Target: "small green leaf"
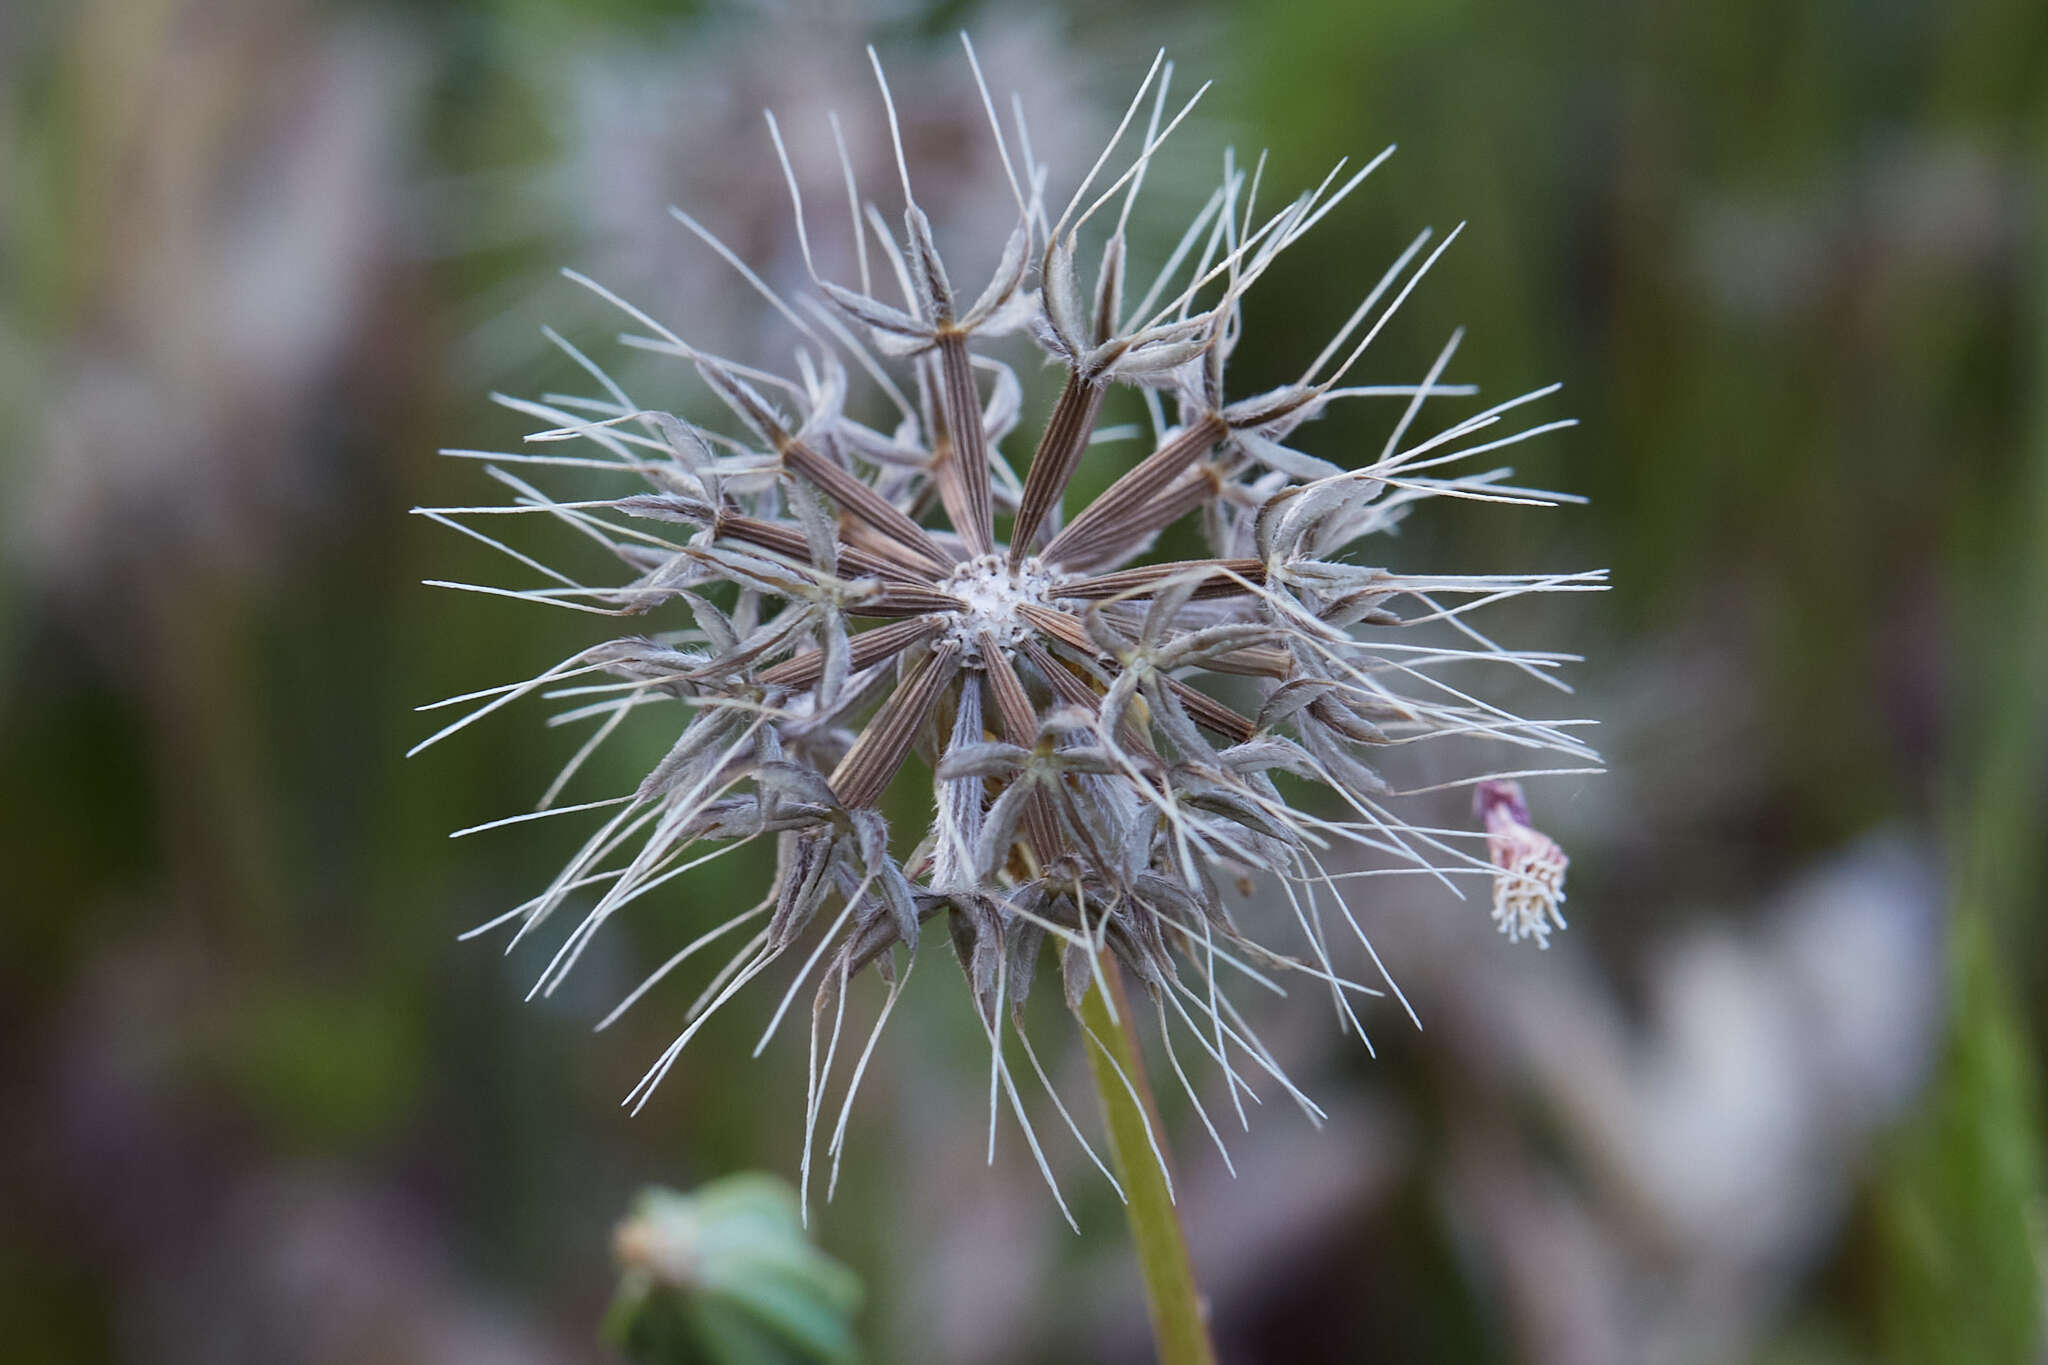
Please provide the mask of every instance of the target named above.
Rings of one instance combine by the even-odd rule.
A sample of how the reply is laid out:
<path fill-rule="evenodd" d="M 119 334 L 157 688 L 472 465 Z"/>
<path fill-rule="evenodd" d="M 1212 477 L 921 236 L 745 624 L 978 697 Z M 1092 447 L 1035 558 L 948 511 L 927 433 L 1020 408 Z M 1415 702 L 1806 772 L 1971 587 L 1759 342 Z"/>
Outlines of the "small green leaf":
<path fill-rule="evenodd" d="M 742 1174 L 716 1181 L 689 1195 L 655 1187 L 642 1192 L 614 1237 L 621 1268 L 620 1290 L 603 1328 L 605 1337 L 634 1361 L 657 1365 L 843 1365 L 859 1356 L 850 1320 L 864 1296 L 858 1277 L 807 1241 L 794 1192 L 782 1180 L 759 1174 Z"/>

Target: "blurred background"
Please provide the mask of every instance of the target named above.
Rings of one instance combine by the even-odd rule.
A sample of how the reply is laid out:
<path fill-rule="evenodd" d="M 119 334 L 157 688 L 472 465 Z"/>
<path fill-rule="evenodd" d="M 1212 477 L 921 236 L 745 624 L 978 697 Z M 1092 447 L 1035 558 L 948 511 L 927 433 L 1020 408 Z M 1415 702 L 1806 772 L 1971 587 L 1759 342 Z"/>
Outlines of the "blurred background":
<path fill-rule="evenodd" d="M 1492 622 L 1508 645 L 1582 652 L 1570 713 L 1597 716 L 1610 775 L 1531 784 L 1538 822 L 1571 850 L 1571 929 L 1541 955 L 1494 936 L 1479 905 L 1419 887 L 1355 900 L 1425 1027 L 1378 1003 L 1372 1059 L 1309 992 L 1266 1004 L 1268 1038 L 1333 1116 L 1323 1132 L 1269 1104 L 1224 1171 L 1195 1124 L 1175 1123 L 1188 1227 L 1226 1361 L 2020 1361 L 2040 1359 L 2042 924 L 2048 713 L 2048 10 L 2031 1 L 1448 2 L 674 5 L 645 0 L 26 0 L 0 9 L 0 1338 L 21 1361 L 591 1362 L 613 1277 L 609 1231 L 640 1186 L 797 1168 L 805 1081 L 798 1033 L 749 1060 L 765 996 L 706 1032 L 639 1118 L 618 1108 L 695 987 L 590 1032 L 612 1002 L 763 871 L 729 863 L 626 916 L 555 999 L 521 1003 L 550 949 L 454 939 L 542 886 L 582 834 L 550 821 L 450 843 L 444 833 L 530 803 L 579 739 L 515 712 L 407 763 L 427 700 L 523 676 L 599 636 L 589 620 L 419 586 L 505 571 L 408 507 L 488 500 L 481 472 L 437 447 L 512 448 L 529 424 L 487 398 L 575 385 L 543 322 L 601 348 L 616 327 L 555 273 L 576 265 L 731 354 L 774 355 L 774 322 L 663 210 L 680 202 L 776 275 L 793 268 L 785 200 L 758 110 L 772 104 L 832 194 L 824 110 L 838 109 L 861 165 L 887 167 L 863 42 L 888 62 L 942 238 L 995 246 L 1007 205 L 954 34 L 972 29 L 995 83 L 1021 92 L 1058 195 L 1091 157 L 1158 46 L 1216 88 L 1180 139 L 1204 178 L 1148 185 L 1160 233 L 1209 188 L 1221 145 L 1271 150 L 1267 182 L 1290 194 L 1342 156 L 1401 151 L 1252 294 L 1239 391 L 1293 376 L 1417 228 L 1471 224 L 1368 361 L 1375 382 L 1414 382 L 1454 325 L 1471 329 L 1453 374 L 1500 396 L 1559 378 L 1579 428 L 1516 452 L 1524 482 L 1588 494 L 1590 506 L 1540 514 L 1480 508 L 1406 529 L 1389 562 L 1466 571 L 1613 567 L 1616 588 Z M 840 1192 L 812 1229 L 867 1285 L 856 1331 L 875 1362 L 1143 1361 L 1149 1352 L 1118 1207 L 1076 1151 L 1053 1156 L 1084 1233 L 1067 1232 L 1009 1121 L 984 1167 L 985 1043 L 949 968 L 909 992 L 856 1108 Z M 1385 430 L 1366 410 L 1325 420 L 1304 446 L 1343 461 Z M 624 789 L 649 753 L 626 745 L 593 781 Z M 1078 1053 L 1059 1048 L 1068 1095 L 1092 1116 Z M 647 366 L 636 392 L 702 396 Z"/>

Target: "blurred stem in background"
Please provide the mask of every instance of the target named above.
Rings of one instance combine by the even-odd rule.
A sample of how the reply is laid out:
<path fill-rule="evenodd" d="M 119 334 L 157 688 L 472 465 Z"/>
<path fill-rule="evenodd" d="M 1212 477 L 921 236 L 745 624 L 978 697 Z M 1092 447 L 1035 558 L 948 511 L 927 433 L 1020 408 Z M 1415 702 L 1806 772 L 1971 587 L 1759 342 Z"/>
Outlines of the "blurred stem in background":
<path fill-rule="evenodd" d="M 2048 196 L 2036 188 L 2028 316 L 2032 346 L 2023 392 L 2032 395 L 2031 429 L 2017 466 L 2018 486 L 1969 506 L 1956 544 L 1975 561 L 1956 564 L 1964 668 L 1954 701 L 1957 773 L 1946 796 L 1951 849 L 1947 1045 L 1929 1102 L 1897 1143 L 1878 1182 L 1878 1219 L 1884 1241 L 1880 1324 L 1886 1358 L 1902 1362 L 1939 1359 L 1968 1365 L 2039 1360 L 2043 1345 L 2043 1204 L 2037 1050 L 2015 993 L 2014 971 L 2039 939 L 2043 850 L 2041 756 L 2048 751 Z M 2048 169 L 2048 105 L 2036 114 L 2035 163 Z"/>
<path fill-rule="evenodd" d="M 1161 1151 L 1154 1144 L 1152 1133 L 1164 1134 L 1129 1025 L 1133 1017 L 1116 963 L 1104 954 L 1098 979 L 1114 995 L 1114 1015 L 1100 983 L 1084 997 L 1080 1017 L 1098 1045 L 1089 1050 L 1090 1066 L 1105 1114 L 1115 1167 L 1124 1190 L 1127 1217 L 1144 1285 L 1160 1365 L 1215 1365 L 1216 1358 Z"/>

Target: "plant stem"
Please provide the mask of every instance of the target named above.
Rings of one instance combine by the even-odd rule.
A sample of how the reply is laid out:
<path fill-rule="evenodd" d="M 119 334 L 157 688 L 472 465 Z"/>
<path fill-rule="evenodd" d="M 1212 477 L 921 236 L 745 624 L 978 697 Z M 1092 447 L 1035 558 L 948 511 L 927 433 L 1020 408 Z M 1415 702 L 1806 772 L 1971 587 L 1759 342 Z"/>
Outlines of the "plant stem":
<path fill-rule="evenodd" d="M 1124 1189 L 1127 1217 L 1141 1269 L 1159 1365 L 1216 1365 L 1203 1301 L 1196 1285 L 1161 1148 L 1154 1147 L 1153 1136 L 1161 1133 L 1131 1023 L 1133 1018 L 1116 964 L 1105 960 L 1102 978 L 1114 999 L 1114 1017 L 1100 987 L 1092 988 L 1082 1003 L 1081 1018 L 1101 1046 L 1089 1048 L 1090 1065 L 1106 1117 L 1114 1165 Z"/>

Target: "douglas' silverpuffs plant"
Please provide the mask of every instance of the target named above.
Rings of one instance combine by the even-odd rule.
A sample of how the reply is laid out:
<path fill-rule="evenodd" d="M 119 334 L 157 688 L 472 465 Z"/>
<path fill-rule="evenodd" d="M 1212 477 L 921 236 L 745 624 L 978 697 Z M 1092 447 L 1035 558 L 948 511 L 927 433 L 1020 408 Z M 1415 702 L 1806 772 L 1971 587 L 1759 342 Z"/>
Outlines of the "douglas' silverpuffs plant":
<path fill-rule="evenodd" d="M 638 326 L 622 342 L 687 364 L 734 419 L 724 433 L 641 403 L 577 348 L 555 340 L 596 385 L 595 396 L 502 401 L 546 425 L 529 442 L 583 442 L 584 454 L 470 452 L 510 494 L 509 505 L 421 510 L 509 554 L 550 584 L 526 589 L 450 585 L 621 618 L 681 607 L 689 622 L 597 642 L 530 679 L 448 700 L 480 703 L 421 748 L 530 693 L 574 700 L 558 720 L 599 722 L 532 813 L 477 826 L 616 807 L 543 892 L 474 932 L 516 924 L 515 943 L 576 898 L 595 897 L 534 985 L 552 992 L 611 915 L 690 869 L 757 839 L 773 841 L 777 873 L 758 901 L 682 946 L 613 1015 L 700 950 L 740 942 L 628 1100 L 642 1105 L 693 1035 L 734 995 L 785 957 L 796 964 L 760 1042 L 813 980 L 810 1080 L 801 1167 L 806 1191 L 829 1085 L 845 1073 L 826 1148 L 836 1177 L 849 1107 L 931 919 L 942 914 L 990 1045 L 990 1121 L 1005 1098 L 1051 1185 L 1012 1067 L 1021 1056 L 1071 1135 L 1088 1146 L 1024 1030 L 1024 1002 L 1051 964 L 1092 1045 L 1125 1186 L 1167 1179 L 1151 1124 L 1118 1134 L 1142 1087 L 1119 975 L 1128 975 L 1203 1126 L 1223 1146 L 1180 1061 L 1188 1044 L 1222 1071 L 1235 1111 L 1263 1076 L 1314 1119 L 1321 1111 L 1287 1079 L 1228 989 L 1295 973 L 1328 988 L 1341 1026 L 1365 1034 L 1353 1002 L 1381 990 L 1344 974 L 1333 926 L 1356 936 L 1378 981 L 1398 996 L 1337 880 L 1391 874 L 1490 877 L 1500 929 L 1546 946 L 1562 897 L 1563 852 L 1532 828 L 1516 778 L 1582 766 L 1474 774 L 1479 830 L 1429 828 L 1404 821 L 1373 754 L 1455 736 L 1595 762 L 1565 723 L 1524 720 L 1476 694 L 1471 669 L 1498 666 L 1544 680 L 1566 656 L 1505 650 L 1468 622 L 1474 609 L 1536 593 L 1599 588 L 1603 573 L 1461 574 L 1375 565 L 1361 551 L 1421 503 L 1448 498 L 1548 507 L 1558 500 L 1471 460 L 1570 423 L 1503 424 L 1552 385 L 1422 434 L 1425 402 L 1474 391 L 1444 382 L 1455 334 L 1419 384 L 1352 384 L 1356 362 L 1456 236 L 1414 238 L 1294 383 L 1233 399 L 1225 384 L 1247 290 L 1392 152 L 1268 210 L 1260 205 L 1260 171 L 1224 158 L 1222 178 L 1150 279 L 1131 276 L 1127 227 L 1152 158 L 1196 102 L 1168 115 L 1172 69 L 1161 56 L 1094 164 L 1052 217 L 1020 103 L 1006 128 L 982 82 L 982 103 L 1015 200 L 1015 223 L 983 288 L 957 292 L 913 192 L 887 84 L 875 62 L 902 185 L 901 236 L 859 191 L 841 142 L 855 273 L 835 281 L 814 256 L 805 205 L 772 113 L 767 131 L 788 183 L 811 296 L 786 300 L 688 213 L 672 211 L 787 322 L 797 342 L 790 376 L 716 357 L 594 282 L 572 275 Z M 676 706 L 674 744 L 630 795 L 557 806 L 568 779 L 632 712 Z M 1149 415 L 1151 450 L 1071 516 L 1062 501 L 1112 386 L 1136 389 Z M 458 517 L 543 514 L 592 539 L 624 566 L 622 582 L 590 586 L 506 546 Z M 1391 399 L 1397 414 L 1382 446 L 1352 470 L 1294 447 L 1296 430 L 1340 399 Z M 1024 331 L 1065 379 L 1030 457 L 1015 467 L 1001 449 L 1019 423 L 1021 383 L 986 343 Z M 914 750 L 930 764 L 931 804 L 916 830 L 891 829 L 879 802 Z M 558 501 L 511 468 L 567 465 L 638 487 Z M 862 1045 L 841 1047 L 849 978 L 872 965 L 888 989 Z M 1261 939 L 1226 903 L 1264 880 L 1293 946 Z M 1147 552 L 1184 518 L 1197 523 L 1210 557 L 1154 561 Z M 1346 844 L 1389 865 L 1332 874 L 1324 861 Z M 854 375 L 873 384 L 868 405 L 849 396 Z"/>

